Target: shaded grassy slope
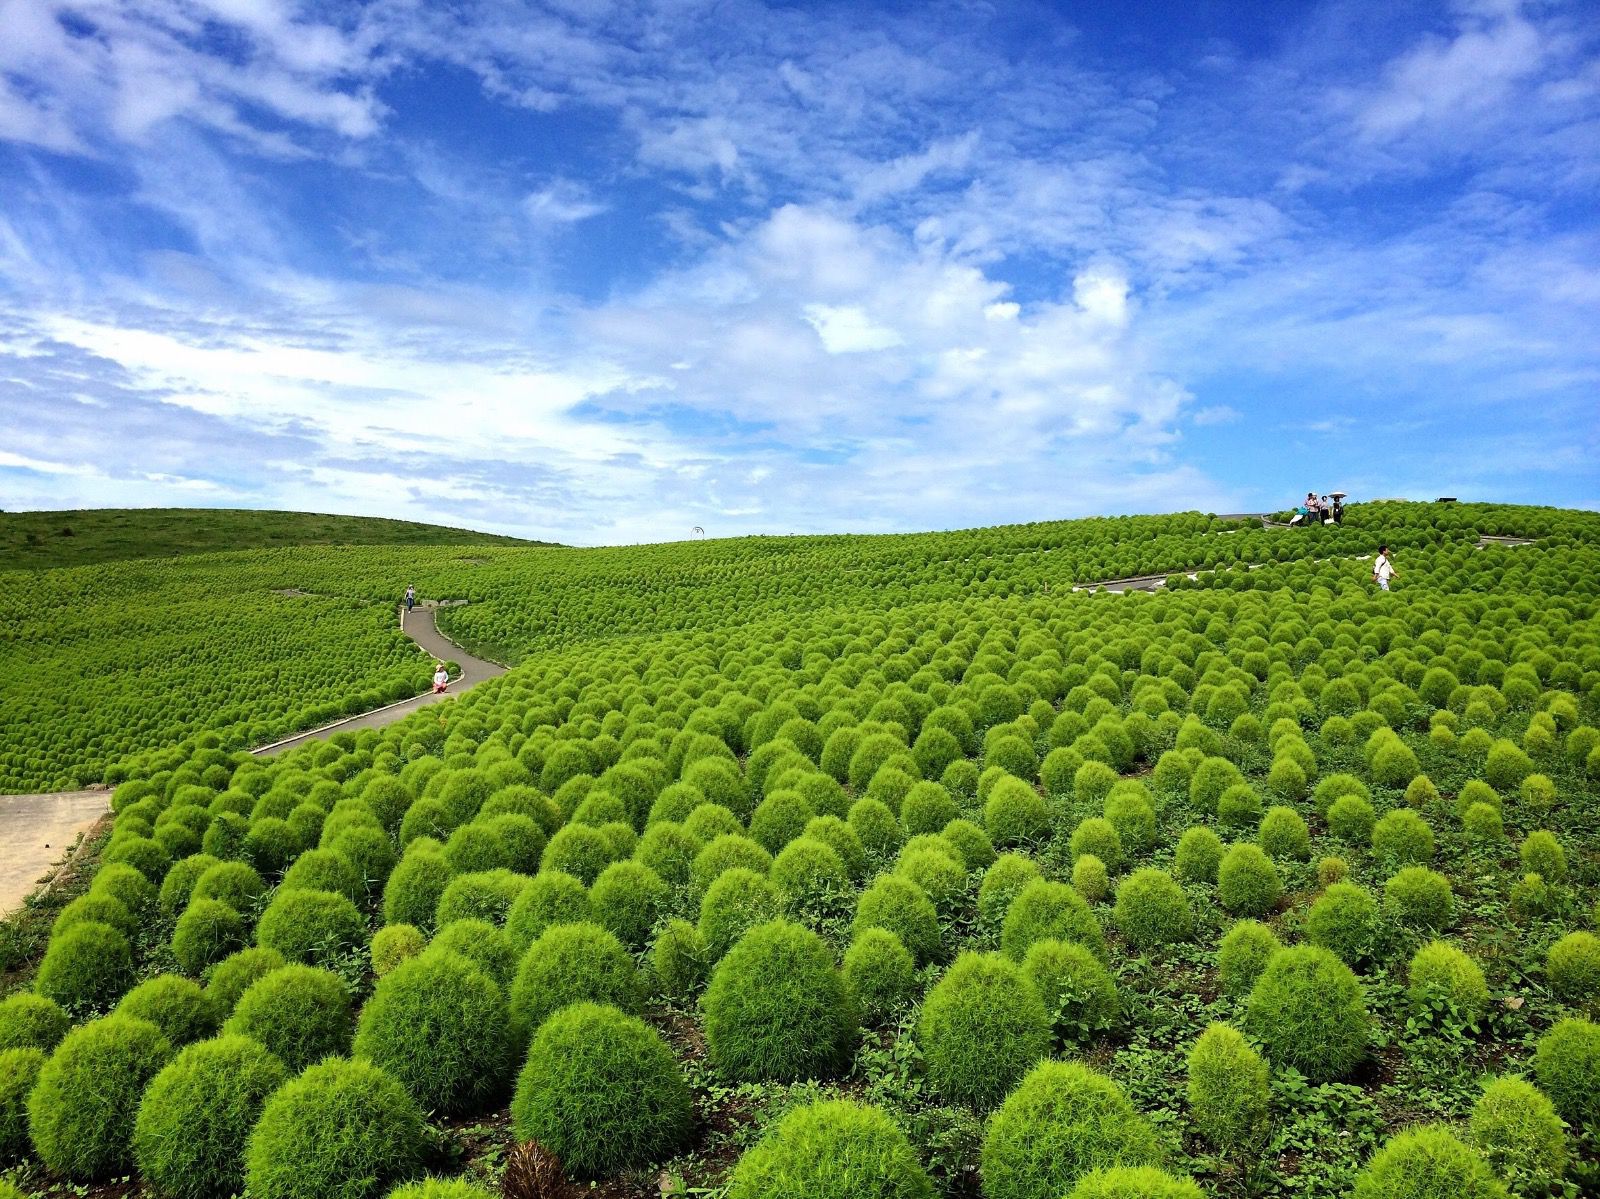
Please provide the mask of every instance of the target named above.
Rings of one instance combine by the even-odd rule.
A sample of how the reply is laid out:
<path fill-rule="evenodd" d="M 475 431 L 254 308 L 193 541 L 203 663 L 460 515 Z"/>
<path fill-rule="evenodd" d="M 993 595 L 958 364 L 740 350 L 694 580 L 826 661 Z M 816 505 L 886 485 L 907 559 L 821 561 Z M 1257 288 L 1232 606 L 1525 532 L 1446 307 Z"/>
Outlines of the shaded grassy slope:
<path fill-rule="evenodd" d="M 0 563 L 6 569 L 45 569 L 131 559 L 166 557 L 251 548 L 268 548 L 318 544 L 345 545 L 540 544 L 509 537 L 400 520 L 297 512 L 224 509 L 103 509 L 0 513 Z"/>

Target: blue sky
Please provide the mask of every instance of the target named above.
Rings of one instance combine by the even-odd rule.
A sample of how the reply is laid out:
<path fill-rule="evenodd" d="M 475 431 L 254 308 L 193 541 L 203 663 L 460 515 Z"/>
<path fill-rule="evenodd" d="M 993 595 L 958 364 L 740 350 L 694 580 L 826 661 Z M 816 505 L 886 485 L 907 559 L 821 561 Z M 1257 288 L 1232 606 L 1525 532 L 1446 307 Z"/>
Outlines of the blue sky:
<path fill-rule="evenodd" d="M 386 1 L 362 5 L 252 0 L 0 0 L 0 507 L 191 505 L 294 508 L 410 517 L 589 544 L 759 532 L 932 529 L 1115 512 L 1279 507 L 1306 490 L 1600 506 L 1600 25 L 1593 2 L 1032 4 Z"/>

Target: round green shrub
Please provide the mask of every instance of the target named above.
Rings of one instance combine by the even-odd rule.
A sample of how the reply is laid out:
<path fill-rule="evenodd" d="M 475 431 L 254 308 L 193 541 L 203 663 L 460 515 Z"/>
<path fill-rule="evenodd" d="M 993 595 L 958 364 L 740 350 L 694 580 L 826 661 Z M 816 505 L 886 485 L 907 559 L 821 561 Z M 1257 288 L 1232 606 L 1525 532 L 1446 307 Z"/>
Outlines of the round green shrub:
<path fill-rule="evenodd" d="M 192 901 L 179 918 L 174 928 L 171 944 L 174 959 L 186 974 L 198 976 L 208 967 L 237 951 L 245 945 L 247 934 L 246 920 L 235 907 L 222 900 L 200 898 Z"/>
<path fill-rule="evenodd" d="M 390 875 L 384 887 L 383 904 L 385 924 L 410 924 L 426 933 L 432 929 L 439 900 L 454 874 L 439 844 L 431 839 L 421 839 L 411 843 Z"/>
<path fill-rule="evenodd" d="M 516 972 L 521 956 L 505 932 L 486 921 L 468 919 L 454 921 L 440 929 L 429 943 L 427 949 L 458 954 L 475 965 L 504 989 L 508 987 Z"/>
<path fill-rule="evenodd" d="M 1372 850 L 1377 859 L 1388 866 L 1421 865 L 1432 860 L 1434 853 L 1434 835 L 1427 822 L 1415 812 L 1407 808 L 1391 810 L 1376 822 L 1372 834 Z"/>
<path fill-rule="evenodd" d="M 956 818 L 946 823 L 940 834 L 944 840 L 954 847 L 961 863 L 967 871 L 985 870 L 995 862 L 997 855 L 993 845 L 986 832 L 974 822 L 963 818 Z"/>
<path fill-rule="evenodd" d="M 172 861 L 172 854 L 157 841 L 146 837 L 114 837 L 101 856 L 105 863 L 125 864 L 139 871 L 153 884 L 159 885 Z"/>
<path fill-rule="evenodd" d="M 920 964 L 939 959 L 943 952 L 943 936 L 935 905 L 918 884 L 897 875 L 880 875 L 859 897 L 851 935 L 858 936 L 867 928 L 883 928 L 895 934 Z"/>
<path fill-rule="evenodd" d="M 1086 853 L 1079 856 L 1073 863 L 1071 875 L 1071 885 L 1090 903 L 1102 902 L 1111 892 L 1109 874 L 1105 865 L 1096 855 Z"/>
<path fill-rule="evenodd" d="M 1371 757 L 1371 776 L 1378 785 L 1394 788 L 1404 788 L 1421 773 L 1420 765 L 1413 751 L 1396 736 L 1391 736 L 1380 744 Z"/>
<path fill-rule="evenodd" d="M 107 1006 L 125 991 L 133 977 L 132 953 L 127 937 L 109 925 L 91 922 L 73 926 L 51 940 L 35 976 L 34 990 L 71 1012 L 84 1012 Z"/>
<path fill-rule="evenodd" d="M 710 1062 L 727 1076 L 744 1081 L 787 1081 L 807 1077 L 826 1078 L 845 1066 L 858 1031 L 844 983 L 822 939 L 801 926 L 778 920 L 751 929 L 719 962 L 703 1001 L 705 1035 Z"/>
<path fill-rule="evenodd" d="M 340 978 L 328 971 L 300 964 L 289 964 L 264 976 L 245 989 L 223 1027 L 224 1034 L 252 1037 L 278 1057 L 290 1071 L 300 1070 L 329 1055 L 345 1053 L 349 1045 L 354 1023 L 349 994 Z"/>
<path fill-rule="evenodd" d="M 245 990 L 257 980 L 286 964 L 282 955 L 275 950 L 251 947 L 234 952 L 210 969 L 206 981 L 206 994 L 219 1021 L 225 1021 L 232 1012 Z"/>
<path fill-rule="evenodd" d="M 704 985 L 712 958 L 706 940 L 695 925 L 681 919 L 672 919 L 657 937 L 651 951 L 651 967 L 664 995 L 673 999 L 684 999 Z"/>
<path fill-rule="evenodd" d="M 365 948 L 367 937 L 366 924 L 359 911 L 347 896 L 332 892 L 315 890 L 280 890 L 261 915 L 256 935 L 258 945 L 278 950 L 287 960 L 316 964 L 329 963 L 350 952 Z"/>
<path fill-rule="evenodd" d="M 1412 866 L 1399 871 L 1385 883 L 1385 908 L 1395 920 L 1409 927 L 1427 930 L 1441 930 L 1450 926 L 1454 919 L 1454 898 L 1448 879 L 1442 875 L 1422 867 Z"/>
<path fill-rule="evenodd" d="M 415 926 L 408 924 L 389 924 L 379 929 L 372 938 L 369 949 L 369 954 L 374 975 L 380 979 L 390 973 L 403 962 L 420 954 L 428 945 L 427 939 Z"/>
<path fill-rule="evenodd" d="M 1217 896 L 1222 907 L 1232 914 L 1254 917 L 1268 914 L 1275 909 L 1282 895 L 1282 881 L 1272 860 L 1260 846 L 1249 843 L 1237 843 L 1230 847 L 1223 856 L 1218 868 Z"/>
<path fill-rule="evenodd" d="M 511 1078 L 512 1052 L 507 1004 L 500 986 L 471 960 L 446 949 L 433 949 L 400 965 L 382 979 L 361 1011 L 353 1046 L 354 1055 L 379 1065 L 405 1086 L 423 1109 L 448 1114 L 476 1111 L 497 1097 Z"/>
<path fill-rule="evenodd" d="M 1525 871 L 1538 873 L 1548 882 L 1558 883 L 1566 880 L 1568 865 L 1565 851 L 1553 833 L 1546 830 L 1538 830 L 1526 836 L 1520 848 L 1520 858 Z"/>
<path fill-rule="evenodd" d="M 1263 809 L 1261 798 L 1254 788 L 1243 782 L 1229 787 L 1217 798 L 1216 811 L 1218 823 L 1226 829 L 1241 829 L 1259 822 Z"/>
<path fill-rule="evenodd" d="M 1503 820 L 1499 810 L 1490 805 L 1482 803 L 1473 803 L 1462 816 L 1465 833 L 1470 840 L 1479 844 L 1493 844 L 1504 840 L 1504 831 Z"/>
<path fill-rule="evenodd" d="M 1237 921 L 1219 942 L 1218 960 L 1219 978 L 1225 992 L 1236 997 L 1245 995 L 1251 990 L 1270 959 L 1282 946 L 1272 930 L 1260 922 L 1250 919 Z"/>
<path fill-rule="evenodd" d="M 735 834 L 724 834 L 715 838 L 697 854 L 691 866 L 689 892 L 692 901 L 698 902 L 715 879 L 729 869 L 741 867 L 765 876 L 770 872 L 772 861 L 771 855 L 751 838 Z"/>
<path fill-rule="evenodd" d="M 1029 783 L 1008 775 L 998 781 L 988 795 L 984 807 L 984 827 L 995 844 L 1011 847 L 1037 842 L 1050 831 L 1050 807 Z"/>
<path fill-rule="evenodd" d="M 1600 938 L 1586 931 L 1576 931 L 1566 935 L 1549 948 L 1546 963 L 1546 976 L 1552 991 L 1560 998 L 1575 1005 L 1585 1004 L 1600 995 Z"/>
<path fill-rule="evenodd" d="M 1356 1179 L 1350 1199 L 1506 1199 L 1507 1192 L 1478 1153 L 1440 1126 L 1420 1126 L 1390 1138 Z"/>
<path fill-rule="evenodd" d="M 737 1163 L 729 1180 L 728 1199 L 934 1199 L 935 1189 L 903 1131 L 881 1110 L 844 1100 L 826 1100 L 795 1108 L 784 1115 Z"/>
<path fill-rule="evenodd" d="M 1037 1064 L 999 1108 L 988 1127 L 980 1156 L 985 1199 L 1060 1199 L 1086 1174 L 1101 1167 L 1149 1165 L 1160 1159 L 1161 1149 L 1155 1130 L 1136 1110 L 1118 1085 L 1081 1062 L 1045 1061 Z"/>
<path fill-rule="evenodd" d="M 1202 1135 L 1223 1153 L 1255 1142 L 1265 1127 L 1270 1097 L 1268 1066 L 1238 1031 L 1225 1024 L 1212 1023 L 1198 1039 L 1187 1057 L 1187 1095 L 1193 1122 Z"/>
<path fill-rule="evenodd" d="M 1117 831 L 1125 849 L 1135 855 L 1147 853 L 1155 847 L 1158 835 L 1156 812 L 1142 783 L 1126 780 L 1115 785 L 1104 801 L 1103 815 Z"/>
<path fill-rule="evenodd" d="M 917 1033 L 929 1078 L 937 1092 L 950 1101 L 986 1108 L 997 1103 L 1032 1065 L 1050 1051 L 1050 1020 L 1039 995 L 1017 964 L 998 954 L 963 953 L 932 989 L 924 1002 Z"/>
<path fill-rule="evenodd" d="M 1292 1066 L 1316 1083 L 1344 1078 L 1365 1058 L 1371 1030 L 1363 989 L 1351 970 L 1329 951 L 1313 946 L 1299 946 L 1280 950 L 1272 956 L 1249 994 L 1245 1028 L 1265 1046 L 1269 1060 L 1278 1066 Z"/>
<path fill-rule="evenodd" d="M 298 856 L 285 873 L 279 889 L 280 894 L 286 890 L 305 890 L 331 892 L 342 895 L 354 903 L 361 902 L 365 895 L 364 881 L 349 862 L 330 849 L 310 849 Z"/>
<path fill-rule="evenodd" d="M 735 942 L 751 928 L 777 918 L 782 911 L 783 902 L 776 887 L 765 877 L 749 869 L 736 867 L 722 873 L 708 888 L 700 904 L 698 928 L 712 961 L 720 959 Z"/>
<path fill-rule="evenodd" d="M 1056 1036 L 1066 1044 L 1083 1042 L 1115 1025 L 1120 1015 L 1120 1001 L 1113 978 L 1102 962 L 1085 945 L 1054 939 L 1046 939 L 1033 943 L 1022 962 L 1023 975 L 1032 983 L 1053 1023 Z"/>
<path fill-rule="evenodd" d="M 633 959 L 615 935 L 595 923 L 553 925 L 544 931 L 523 956 L 510 992 L 510 1018 L 517 1043 L 524 1043 L 552 1013 L 568 1004 L 583 1001 L 607 1003 L 631 1014 L 642 1009 L 644 988 Z"/>
<path fill-rule="evenodd" d="M 903 842 L 904 834 L 892 810 L 879 800 L 865 797 L 856 801 L 849 809 L 847 822 L 857 835 L 869 857 L 885 858 L 893 854 Z"/>
<path fill-rule="evenodd" d="M 440 896 L 435 915 L 436 925 L 441 926 L 463 919 L 482 919 L 498 926 L 505 922 L 512 906 L 531 882 L 527 877 L 504 868 L 454 876 Z"/>
<path fill-rule="evenodd" d="M 1074 830 L 1069 841 L 1070 854 L 1074 860 L 1085 854 L 1092 854 L 1101 859 L 1109 870 L 1114 872 L 1120 870 L 1126 862 L 1121 837 L 1112 823 L 1102 817 L 1091 817 L 1080 822 Z"/>
<path fill-rule="evenodd" d="M 51 927 L 51 935 L 56 936 L 81 923 L 97 923 L 111 926 L 130 939 L 138 937 L 139 922 L 122 902 L 111 895 L 89 893 L 70 901 L 59 911 Z"/>
<path fill-rule="evenodd" d="M 244 1187 L 244 1155 L 250 1133 L 270 1095 L 289 1077 L 283 1063 L 254 1039 L 235 1035 L 202 1041 L 183 1050 L 157 1074 L 144 1093 L 135 1119 L 132 1146 L 140 1172 L 164 1194 L 180 1199 L 201 1199 L 239 1193 Z"/>
<path fill-rule="evenodd" d="M 560 870 L 578 879 L 586 886 L 592 884 L 602 870 L 617 857 L 612 843 L 600 829 L 585 824 L 567 824 L 552 835 L 540 858 L 540 871 Z"/>
<path fill-rule="evenodd" d="M 1204 826 L 1188 828 L 1180 838 L 1176 851 L 1174 870 L 1180 880 L 1194 884 L 1214 884 L 1217 880 L 1219 867 L 1224 851 L 1223 843 L 1214 831 Z"/>
<path fill-rule="evenodd" d="M 310 1067 L 281 1087 L 267 1101 L 248 1142 L 246 1157 L 246 1188 L 252 1199 L 375 1199 L 394 1181 L 413 1175 L 420 1166 L 424 1145 L 423 1115 L 403 1086 L 381 1068 L 366 1061 L 334 1058 Z"/>
<path fill-rule="evenodd" d="M 198 880 L 205 871 L 219 863 L 219 859 L 205 852 L 191 855 L 173 864 L 162 883 L 159 891 L 158 906 L 163 915 L 174 916 L 187 904 Z"/>
<path fill-rule="evenodd" d="M 927 895 L 941 915 L 949 916 L 966 896 L 966 872 L 958 857 L 948 843 L 934 835 L 924 835 L 908 842 L 897 859 L 894 873 L 917 884 Z"/>
<path fill-rule="evenodd" d="M 1359 963 L 1374 955 L 1379 929 L 1379 909 L 1377 903 L 1364 888 L 1348 882 L 1334 882 L 1311 906 L 1306 917 L 1306 938 L 1312 944 L 1330 950 L 1349 965 Z"/>
<path fill-rule="evenodd" d="M 28 1097 L 36 1084 L 38 1075 L 48 1057 L 44 1049 L 33 1047 L 13 1047 L 0 1050 L 0 1166 L 20 1161 L 28 1154 L 30 1147 L 27 1107 Z"/>
<path fill-rule="evenodd" d="M 276 817 L 262 817 L 251 821 L 244 836 L 242 851 L 245 859 L 264 876 L 276 878 L 305 846 L 300 835 L 286 820 Z"/>
<path fill-rule="evenodd" d="M 1010 852 L 999 855 L 986 870 L 977 895 L 977 908 L 980 919 L 992 927 L 1002 922 L 1013 899 L 1026 884 L 1041 877 L 1039 867 L 1030 859 L 1020 854 Z"/>
<path fill-rule="evenodd" d="M 104 863 L 96 873 L 89 889 L 89 894 L 108 895 L 122 902 L 128 911 L 138 916 L 149 910 L 158 900 L 158 890 L 144 874 L 132 866 L 122 863 Z"/>
<path fill-rule="evenodd" d="M 797 914 L 844 901 L 851 888 L 849 876 L 842 859 L 828 844 L 803 835 L 786 845 L 771 863 L 770 878 L 789 910 Z"/>
<path fill-rule="evenodd" d="M 671 896 L 671 889 L 656 873 L 637 861 L 614 862 L 600 873 L 590 891 L 590 901 L 596 920 L 616 934 L 623 943 L 634 949 L 642 949 L 649 943 L 651 931 Z"/>
<path fill-rule="evenodd" d="M 1164 871 L 1153 868 L 1143 868 L 1128 876 L 1117 888 L 1113 919 L 1119 931 L 1135 948 L 1148 949 L 1189 939 L 1193 935 L 1194 922 L 1187 898 L 1178 883 Z"/>
<path fill-rule="evenodd" d="M 1174 1176 L 1152 1166 L 1123 1167 L 1117 1166 L 1092 1171 L 1082 1177 L 1065 1199 L 1205 1199 L 1205 1193 L 1191 1180 Z"/>
<path fill-rule="evenodd" d="M 1081 895 L 1068 885 L 1037 879 L 1023 887 L 1011 904 L 1001 929 L 1001 950 L 1014 961 L 1021 962 L 1031 946 L 1040 940 L 1053 939 L 1081 943 L 1103 961 L 1106 955 L 1103 933 L 1098 922 Z"/>
<path fill-rule="evenodd" d="M 1417 1012 L 1428 1012 L 1443 1007 L 1452 1010 L 1467 1021 L 1478 1021 L 1490 1004 L 1490 990 L 1477 963 L 1456 947 L 1443 941 L 1429 941 L 1411 957 L 1410 983 L 1405 992 Z"/>
<path fill-rule="evenodd" d="M 1562 1117 L 1576 1127 L 1600 1121 L 1600 1027 L 1585 1019 L 1568 1018 L 1560 1021 L 1539 1039 L 1535 1049 L 1534 1067 L 1539 1087 L 1551 1100 Z"/>
<path fill-rule="evenodd" d="M 118 1003 L 115 1013 L 149 1021 L 156 1025 L 175 1048 L 211 1035 L 217 1027 L 218 1018 L 211 1000 L 196 981 L 174 975 L 158 975 L 134 987 Z"/>
<path fill-rule="evenodd" d="M 913 835 L 938 832 L 959 816 L 958 806 L 946 788 L 935 782 L 925 781 L 915 784 L 902 800 L 899 817 L 900 823 L 906 833 Z"/>
<path fill-rule="evenodd" d="M 867 928 L 859 934 L 845 953 L 842 965 L 842 975 L 857 1012 L 869 1024 L 880 1023 L 916 992 L 916 961 L 896 935 L 884 928 Z"/>
<path fill-rule="evenodd" d="M 1570 1153 L 1564 1127 L 1549 1098 L 1521 1077 L 1499 1077 L 1488 1083 L 1473 1108 L 1469 1124 L 1469 1138 L 1500 1177 L 1526 1180 L 1547 1186 L 1565 1173 Z"/>
<path fill-rule="evenodd" d="M 82 1181 L 95 1181 L 126 1172 L 133 1165 L 131 1141 L 138 1102 L 146 1086 L 172 1056 L 172 1046 L 153 1023 L 127 1016 L 113 1015 L 86 1023 L 71 1030 L 41 1068 L 28 1100 L 29 1133 L 38 1156 L 51 1171 Z"/>
<path fill-rule="evenodd" d="M 17 992 L 0 1001 L 0 1051 L 18 1048 L 35 1048 L 48 1051 L 54 1049 L 71 1026 L 71 1019 L 59 1004 L 43 995 L 27 992 Z"/>
<path fill-rule="evenodd" d="M 636 1017 L 599 1003 L 576 1003 L 556 1013 L 541 1026 L 530 1047 L 510 1108 L 517 1139 L 534 1141 L 552 1152 L 573 1172 L 588 1177 L 667 1157 L 685 1140 L 692 1123 L 691 1096 L 673 1054 L 660 1035 Z"/>
<path fill-rule="evenodd" d="M 800 835 L 805 826 L 816 814 L 811 805 L 799 794 L 792 792 L 776 792 L 757 805 L 750 819 L 749 835 L 771 854 L 776 854 L 792 840 Z"/>
<path fill-rule="evenodd" d="M 384 1199 L 498 1199 L 497 1193 L 460 1179 L 429 1178 L 421 1181 L 403 1184 L 388 1192 Z"/>
<path fill-rule="evenodd" d="M 507 913 L 504 928 L 513 945 L 524 952 L 550 927 L 557 924 L 574 924 L 594 921 L 594 914 L 588 891 L 580 880 L 562 871 L 542 870 L 522 890 Z"/>
<path fill-rule="evenodd" d="M 1273 858 L 1303 861 L 1309 858 L 1310 850 L 1309 830 L 1304 820 L 1294 809 L 1284 806 L 1275 806 L 1267 811 L 1261 821 L 1258 834 L 1258 841 L 1264 851 Z"/>
<path fill-rule="evenodd" d="M 190 901 L 205 899 L 219 900 L 228 904 L 243 914 L 250 913 L 265 891 L 265 884 L 258 873 L 246 863 L 238 861 L 222 861 L 210 867 L 199 876 L 190 897 Z"/>
<path fill-rule="evenodd" d="M 1351 845 L 1364 845 L 1370 842 L 1377 816 L 1371 803 L 1357 795 L 1345 794 L 1336 799 L 1328 809 L 1326 816 L 1330 833 Z"/>

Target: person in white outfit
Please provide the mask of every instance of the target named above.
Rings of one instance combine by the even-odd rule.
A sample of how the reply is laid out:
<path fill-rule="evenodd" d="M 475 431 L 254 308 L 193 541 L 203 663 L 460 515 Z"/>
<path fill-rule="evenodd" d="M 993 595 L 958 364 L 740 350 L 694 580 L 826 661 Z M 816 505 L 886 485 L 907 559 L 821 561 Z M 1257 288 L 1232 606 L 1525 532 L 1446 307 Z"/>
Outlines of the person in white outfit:
<path fill-rule="evenodd" d="M 447 670 L 442 663 L 437 663 L 433 679 L 433 693 L 444 693 L 447 689 L 449 678 Z"/>
<path fill-rule="evenodd" d="M 1389 557 L 1389 547 L 1385 544 L 1381 546 L 1373 568 L 1373 579 L 1384 592 L 1390 591 L 1391 580 L 1398 575 Z"/>

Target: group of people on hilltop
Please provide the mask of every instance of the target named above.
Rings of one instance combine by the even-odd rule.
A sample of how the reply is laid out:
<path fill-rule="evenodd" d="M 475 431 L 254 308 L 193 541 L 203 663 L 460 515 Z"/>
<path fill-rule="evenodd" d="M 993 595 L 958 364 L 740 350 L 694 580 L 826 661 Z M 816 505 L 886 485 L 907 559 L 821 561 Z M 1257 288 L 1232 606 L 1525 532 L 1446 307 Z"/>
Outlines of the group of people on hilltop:
<path fill-rule="evenodd" d="M 1342 493 L 1336 494 L 1331 501 L 1328 495 L 1319 496 L 1313 492 L 1308 492 L 1303 502 L 1294 509 L 1294 513 L 1288 523 L 1292 526 L 1312 523 L 1331 524 L 1342 523 L 1343 507 L 1341 500 Z"/>

